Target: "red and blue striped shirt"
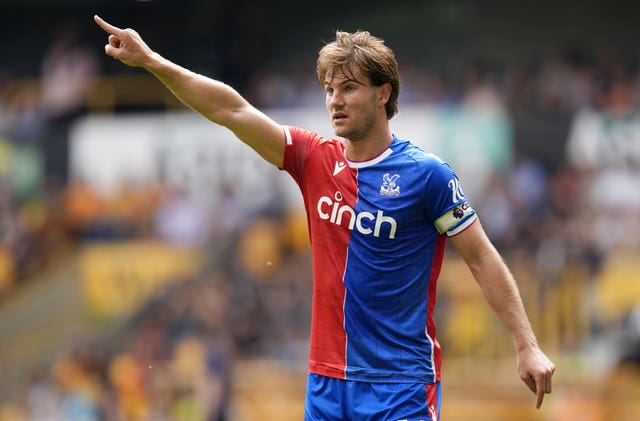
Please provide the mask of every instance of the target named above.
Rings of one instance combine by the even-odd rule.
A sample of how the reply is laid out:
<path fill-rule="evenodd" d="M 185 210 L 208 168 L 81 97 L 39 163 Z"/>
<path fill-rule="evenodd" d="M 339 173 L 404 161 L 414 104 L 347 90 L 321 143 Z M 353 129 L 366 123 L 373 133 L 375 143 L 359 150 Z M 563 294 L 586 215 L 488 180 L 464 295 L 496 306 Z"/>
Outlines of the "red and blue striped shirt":
<path fill-rule="evenodd" d="M 307 214 L 313 257 L 313 297 L 309 365 L 310 372 L 330 377 L 371 382 L 412 382 L 433 383 L 440 380 L 441 352 L 437 341 L 433 313 L 436 300 L 436 286 L 444 255 L 446 237 L 459 233 L 476 220 L 476 213 L 470 206 L 452 169 L 436 156 L 394 136 L 390 146 L 380 156 L 365 162 L 351 162 L 345 157 L 345 142 L 323 138 L 315 133 L 292 127 L 285 127 L 286 145 L 283 168 L 293 177 L 301 189 Z"/>

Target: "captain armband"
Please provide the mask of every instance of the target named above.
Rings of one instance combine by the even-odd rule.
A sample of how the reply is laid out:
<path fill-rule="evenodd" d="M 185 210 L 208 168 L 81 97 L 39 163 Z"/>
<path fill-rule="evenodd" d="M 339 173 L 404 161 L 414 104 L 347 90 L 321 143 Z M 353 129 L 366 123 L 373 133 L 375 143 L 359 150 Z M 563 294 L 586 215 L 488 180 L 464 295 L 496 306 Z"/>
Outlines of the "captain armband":
<path fill-rule="evenodd" d="M 477 216 L 474 209 L 470 206 L 469 202 L 464 202 L 454 207 L 438 218 L 435 222 L 435 226 L 439 234 L 446 234 L 448 236 L 452 236 L 458 234 L 472 224 L 476 220 Z"/>

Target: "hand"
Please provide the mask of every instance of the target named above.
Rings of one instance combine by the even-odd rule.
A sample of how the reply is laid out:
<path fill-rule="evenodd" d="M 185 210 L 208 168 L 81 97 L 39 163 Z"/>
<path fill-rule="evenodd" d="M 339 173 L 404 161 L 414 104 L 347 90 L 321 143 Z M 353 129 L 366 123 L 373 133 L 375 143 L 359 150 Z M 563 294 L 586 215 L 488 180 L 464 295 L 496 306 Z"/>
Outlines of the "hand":
<path fill-rule="evenodd" d="M 105 53 L 129 66 L 136 67 L 144 67 L 149 58 L 154 54 L 153 52 L 142 39 L 138 33 L 132 29 L 122 29 L 114 26 L 108 23 L 98 16 L 94 14 L 94 19 L 97 24 L 109 34 L 108 43 L 105 47 Z"/>
<path fill-rule="evenodd" d="M 552 392 L 552 377 L 556 368 L 552 361 L 537 347 L 525 349 L 518 353 L 518 370 L 520 377 L 533 393 L 535 393 L 537 398 L 536 405 L 537 410 L 541 407 L 543 401 L 544 395 Z"/>

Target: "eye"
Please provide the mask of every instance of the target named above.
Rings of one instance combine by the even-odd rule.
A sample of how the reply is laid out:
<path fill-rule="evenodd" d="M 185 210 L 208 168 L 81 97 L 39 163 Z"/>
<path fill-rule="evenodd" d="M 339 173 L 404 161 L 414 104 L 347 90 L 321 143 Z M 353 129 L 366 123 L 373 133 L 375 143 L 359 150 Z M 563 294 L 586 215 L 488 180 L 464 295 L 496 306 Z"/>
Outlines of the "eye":
<path fill-rule="evenodd" d="M 326 87 L 325 90 L 325 91 L 327 95 L 332 95 L 334 91 L 334 89 L 330 87 Z"/>

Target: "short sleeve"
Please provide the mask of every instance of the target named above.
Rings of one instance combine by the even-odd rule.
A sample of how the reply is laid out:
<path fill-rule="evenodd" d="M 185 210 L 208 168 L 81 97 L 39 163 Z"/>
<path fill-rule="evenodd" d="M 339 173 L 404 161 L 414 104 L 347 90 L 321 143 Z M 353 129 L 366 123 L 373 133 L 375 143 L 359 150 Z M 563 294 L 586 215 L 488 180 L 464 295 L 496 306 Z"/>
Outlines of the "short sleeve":
<path fill-rule="evenodd" d="M 305 163 L 309 154 L 316 146 L 322 142 L 322 138 L 318 134 L 298 128 L 290 126 L 283 126 L 285 138 L 285 152 L 283 164 L 280 169 L 289 173 L 299 185 L 301 185 Z"/>
<path fill-rule="evenodd" d="M 438 233 L 452 236 L 461 232 L 473 223 L 478 218 L 465 195 L 458 178 L 450 166 L 435 155 L 429 154 L 425 162 L 425 211 L 428 217 L 433 223 Z"/>

